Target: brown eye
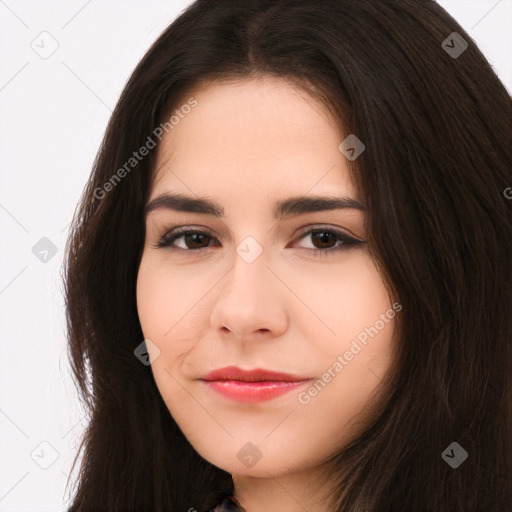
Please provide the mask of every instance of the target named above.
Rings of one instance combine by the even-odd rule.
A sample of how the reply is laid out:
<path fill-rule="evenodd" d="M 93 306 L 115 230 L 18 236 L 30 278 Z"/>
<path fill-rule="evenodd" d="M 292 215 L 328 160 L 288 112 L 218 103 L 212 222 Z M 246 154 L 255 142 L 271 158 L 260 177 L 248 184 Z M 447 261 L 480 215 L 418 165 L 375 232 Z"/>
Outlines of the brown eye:
<path fill-rule="evenodd" d="M 320 249 L 331 248 L 336 244 L 337 237 L 331 233 L 324 231 L 317 232 L 311 233 L 312 240 L 316 248 Z"/>
<path fill-rule="evenodd" d="M 214 239 L 206 232 L 187 230 L 189 231 L 178 231 L 166 233 L 161 239 L 157 245 L 157 247 L 172 247 L 176 241 L 176 240 L 183 239 L 185 247 L 177 247 L 178 249 L 189 250 L 199 250 L 208 247 L 208 243 L 205 247 L 204 243 Z"/>
<path fill-rule="evenodd" d="M 299 239 L 301 240 L 310 236 L 313 247 L 306 250 L 311 250 L 315 256 L 325 256 L 338 251 L 347 249 L 354 246 L 365 243 L 365 242 L 351 237 L 340 231 L 332 229 L 323 229 L 311 230 L 303 234 Z M 339 241 L 338 245 L 335 244 Z"/>

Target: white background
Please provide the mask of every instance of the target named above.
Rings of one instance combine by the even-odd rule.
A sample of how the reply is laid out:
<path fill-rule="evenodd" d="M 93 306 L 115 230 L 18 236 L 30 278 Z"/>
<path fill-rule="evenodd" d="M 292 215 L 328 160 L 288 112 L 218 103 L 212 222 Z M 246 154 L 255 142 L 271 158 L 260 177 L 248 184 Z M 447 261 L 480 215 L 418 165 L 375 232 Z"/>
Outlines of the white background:
<path fill-rule="evenodd" d="M 68 226 L 78 199 L 87 180 L 111 112 L 129 75 L 149 46 L 191 0 L 146 1 L 136 0 L 43 1 L 0 0 L 0 171 L 0 224 L 2 231 L 0 278 L 0 299 L 2 346 L 0 362 L 0 512 L 52 511 L 65 510 L 69 498 L 63 491 L 85 422 L 70 375 L 67 360 L 61 267 Z M 512 93 L 512 0 L 439 0 L 440 4 L 464 27 L 486 56 L 508 90 Z M 43 237 L 49 238 L 56 247 L 56 255 L 43 264 L 32 252 L 32 247 Z M 58 49 L 45 60 L 30 47 L 39 44 L 44 30 L 57 41 Z M 51 48 L 51 40 L 47 39 L 44 48 Z M 52 465 L 52 453 L 57 457 Z"/>

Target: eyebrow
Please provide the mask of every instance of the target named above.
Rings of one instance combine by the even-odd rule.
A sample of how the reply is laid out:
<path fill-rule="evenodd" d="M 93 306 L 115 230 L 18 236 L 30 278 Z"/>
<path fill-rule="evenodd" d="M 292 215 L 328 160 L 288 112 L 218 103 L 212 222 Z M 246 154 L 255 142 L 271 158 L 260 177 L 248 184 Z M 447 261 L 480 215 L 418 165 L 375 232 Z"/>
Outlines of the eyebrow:
<path fill-rule="evenodd" d="M 366 211 L 365 206 L 355 199 L 348 197 L 316 196 L 297 196 L 278 201 L 275 203 L 273 212 L 274 218 L 281 220 L 288 217 L 309 213 L 323 211 L 350 208 Z M 152 200 L 145 208 L 145 214 L 160 208 L 185 212 L 199 213 L 209 215 L 220 218 L 224 216 L 224 210 L 221 205 L 207 198 L 190 197 L 183 194 L 177 194 L 165 193 Z"/>

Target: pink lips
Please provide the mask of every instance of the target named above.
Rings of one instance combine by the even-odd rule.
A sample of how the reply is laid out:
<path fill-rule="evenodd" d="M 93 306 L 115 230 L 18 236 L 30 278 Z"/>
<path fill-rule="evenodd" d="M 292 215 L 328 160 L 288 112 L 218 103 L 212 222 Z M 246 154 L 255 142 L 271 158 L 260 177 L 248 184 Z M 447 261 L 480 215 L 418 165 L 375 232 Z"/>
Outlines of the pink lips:
<path fill-rule="evenodd" d="M 224 396 L 233 400 L 250 403 L 254 403 L 269 400 L 295 389 L 311 379 L 305 378 L 283 373 L 269 371 L 261 369 L 246 371 L 236 367 L 231 366 L 212 371 L 200 380 L 205 381 L 209 387 Z"/>

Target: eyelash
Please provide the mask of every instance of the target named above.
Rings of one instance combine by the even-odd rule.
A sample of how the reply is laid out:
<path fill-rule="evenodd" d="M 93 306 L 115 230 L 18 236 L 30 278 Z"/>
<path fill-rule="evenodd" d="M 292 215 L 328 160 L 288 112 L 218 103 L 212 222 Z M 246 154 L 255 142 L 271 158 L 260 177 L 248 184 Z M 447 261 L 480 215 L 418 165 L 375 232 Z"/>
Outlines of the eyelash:
<path fill-rule="evenodd" d="M 315 228 L 301 234 L 298 240 L 300 240 L 308 235 L 322 233 L 335 236 L 342 243 L 334 248 L 320 249 L 304 249 L 307 251 L 311 251 L 315 257 L 325 257 L 357 245 L 366 243 L 365 242 L 351 237 L 340 231 L 330 228 Z M 175 241 L 187 235 L 193 235 L 195 234 L 208 237 L 211 240 L 216 239 L 207 232 L 203 231 L 190 229 L 185 226 L 180 228 L 168 231 L 162 236 L 158 242 L 152 245 L 153 248 L 166 248 L 170 250 L 178 249 L 187 252 L 200 252 L 210 248 L 210 246 L 197 249 L 187 249 L 170 247 Z"/>

